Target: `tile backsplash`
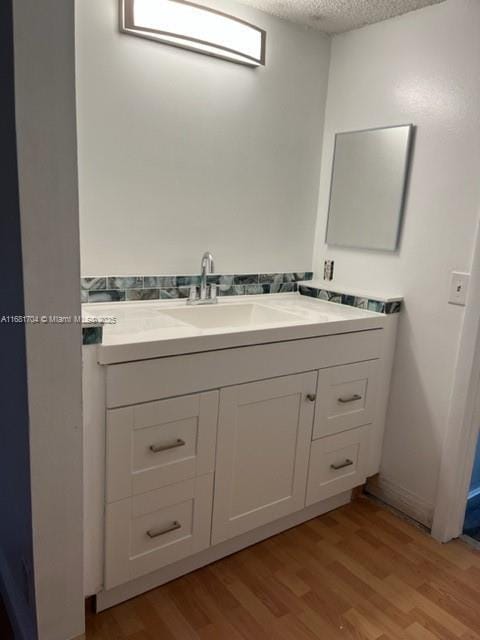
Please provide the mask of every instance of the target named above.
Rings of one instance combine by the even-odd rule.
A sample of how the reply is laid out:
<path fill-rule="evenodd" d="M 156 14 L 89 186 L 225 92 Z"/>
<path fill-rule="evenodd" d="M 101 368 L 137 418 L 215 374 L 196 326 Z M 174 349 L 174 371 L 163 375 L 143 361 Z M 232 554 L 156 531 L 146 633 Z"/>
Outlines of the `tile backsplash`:
<path fill-rule="evenodd" d="M 110 276 L 88 277 L 81 279 L 81 290 L 82 302 L 96 303 L 105 302 L 138 301 L 165 299 L 187 298 L 191 287 L 200 283 L 200 275 L 159 275 L 155 276 Z M 279 273 L 245 274 L 212 274 L 208 276 L 208 282 L 218 284 L 218 296 L 269 294 L 297 291 L 297 283 L 301 281 L 312 280 L 313 272 L 277 272 Z"/>
<path fill-rule="evenodd" d="M 298 288 L 300 294 L 318 299 L 336 303 L 385 314 L 400 313 L 403 304 L 400 300 L 388 301 L 377 299 L 371 297 L 351 295 L 340 291 L 334 291 L 317 286 L 307 286 L 300 284 Z"/>

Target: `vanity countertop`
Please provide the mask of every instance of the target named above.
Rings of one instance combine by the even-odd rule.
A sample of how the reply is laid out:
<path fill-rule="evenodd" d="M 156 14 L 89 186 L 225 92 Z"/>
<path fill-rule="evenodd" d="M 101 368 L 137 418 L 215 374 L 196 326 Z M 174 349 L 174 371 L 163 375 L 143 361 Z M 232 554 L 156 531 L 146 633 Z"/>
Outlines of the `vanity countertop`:
<path fill-rule="evenodd" d="M 296 293 L 275 294 L 220 298 L 217 305 L 187 306 L 186 300 L 83 304 L 83 315 L 87 325 L 97 322 L 104 322 L 102 343 L 97 346 L 99 364 L 109 364 L 260 344 L 309 338 L 349 332 L 384 328 L 386 321 L 386 315 L 303 296 Z"/>

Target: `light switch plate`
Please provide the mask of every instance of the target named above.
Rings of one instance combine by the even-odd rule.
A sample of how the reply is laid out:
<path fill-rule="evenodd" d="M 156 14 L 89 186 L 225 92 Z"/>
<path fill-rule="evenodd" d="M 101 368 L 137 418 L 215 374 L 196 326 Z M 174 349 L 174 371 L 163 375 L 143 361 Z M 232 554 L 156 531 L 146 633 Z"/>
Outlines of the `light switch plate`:
<path fill-rule="evenodd" d="M 462 306 L 465 306 L 467 297 L 470 274 L 462 272 L 452 272 L 451 279 L 450 288 L 449 303 Z"/>

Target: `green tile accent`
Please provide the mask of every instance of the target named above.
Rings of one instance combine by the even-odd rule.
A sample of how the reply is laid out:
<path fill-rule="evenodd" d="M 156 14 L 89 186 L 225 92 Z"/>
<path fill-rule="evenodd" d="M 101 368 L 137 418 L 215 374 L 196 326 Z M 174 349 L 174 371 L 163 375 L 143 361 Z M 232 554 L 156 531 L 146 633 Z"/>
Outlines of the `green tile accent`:
<path fill-rule="evenodd" d="M 388 314 L 399 313 L 402 307 L 402 301 L 397 301 L 387 303 L 383 301 L 362 297 L 358 297 L 340 292 L 335 292 L 317 287 L 312 287 L 304 285 L 299 285 L 299 294 L 319 299 L 377 312 L 378 313 Z"/>
<path fill-rule="evenodd" d="M 199 286 L 201 277 L 197 274 L 183 275 L 120 276 L 89 277 L 81 279 L 81 290 L 82 302 L 95 303 L 104 303 L 128 301 L 142 301 L 164 299 L 187 298 L 192 285 Z M 219 296 L 238 295 L 247 295 L 292 292 L 297 290 L 297 282 L 313 279 L 313 272 L 276 272 L 259 274 L 208 274 L 207 279 L 209 284 L 214 283 L 218 285 L 217 292 Z"/>
<path fill-rule="evenodd" d="M 103 326 L 97 326 L 93 327 L 82 327 L 82 337 L 83 345 L 93 345 L 102 343 L 103 331 Z"/>

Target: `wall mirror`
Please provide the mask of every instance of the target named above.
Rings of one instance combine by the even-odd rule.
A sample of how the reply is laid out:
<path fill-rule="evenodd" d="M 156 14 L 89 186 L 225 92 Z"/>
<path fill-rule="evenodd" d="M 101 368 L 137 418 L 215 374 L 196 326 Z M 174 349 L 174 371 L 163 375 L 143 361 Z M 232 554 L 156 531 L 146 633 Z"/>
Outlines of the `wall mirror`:
<path fill-rule="evenodd" d="M 405 201 L 414 125 L 403 125 L 391 127 L 341 133 L 336 133 L 331 183 L 329 209 L 326 238 L 326 244 L 347 247 L 392 251 L 398 247 L 400 225 Z"/>

